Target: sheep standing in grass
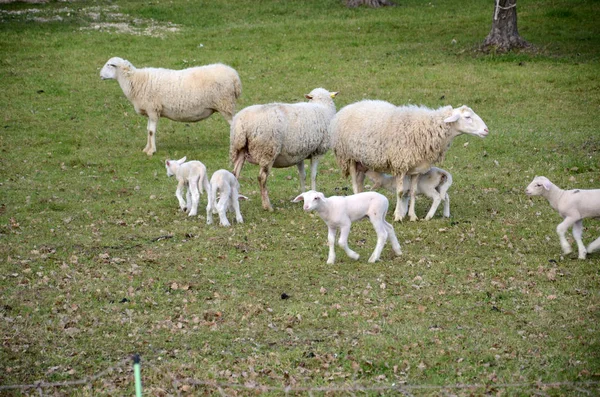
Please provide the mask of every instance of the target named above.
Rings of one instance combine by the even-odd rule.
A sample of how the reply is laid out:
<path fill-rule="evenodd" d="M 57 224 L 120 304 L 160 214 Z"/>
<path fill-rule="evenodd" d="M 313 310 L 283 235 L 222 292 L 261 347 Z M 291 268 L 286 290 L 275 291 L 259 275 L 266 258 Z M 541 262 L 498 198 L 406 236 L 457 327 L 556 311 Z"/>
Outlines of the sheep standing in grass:
<path fill-rule="evenodd" d="M 231 126 L 230 143 L 230 159 L 234 166 L 234 174 L 238 179 L 245 160 L 260 167 L 258 179 L 261 193 L 262 207 L 267 210 L 273 211 L 268 195 L 266 183 L 271 167 L 283 168 L 296 165 L 298 169 L 301 189 L 305 191 L 305 182 L 304 159 L 311 158 L 311 188 L 316 190 L 316 176 L 319 159 L 330 149 L 330 141 L 328 126 L 336 111 L 333 99 L 338 92 L 330 92 L 322 88 L 318 88 L 305 95 L 309 102 L 291 104 L 275 103 L 250 106 L 240 111 L 234 118 Z"/>
<path fill-rule="evenodd" d="M 553 209 L 557 210 L 564 220 L 555 228 L 559 236 L 560 242 L 564 254 L 569 254 L 573 251 L 565 236 L 568 229 L 572 226 L 572 232 L 578 246 L 578 254 L 579 259 L 585 259 L 587 253 L 591 253 L 600 249 L 600 237 L 588 245 L 587 250 L 582 241 L 583 224 L 582 220 L 586 218 L 600 218 L 600 189 L 586 190 L 582 189 L 562 190 L 551 182 L 548 178 L 541 176 L 536 176 L 526 189 L 526 194 L 530 196 L 541 196 L 547 199 Z"/>
<path fill-rule="evenodd" d="M 401 249 L 393 228 L 385 219 L 389 204 L 388 199 L 380 193 L 374 192 L 367 192 L 346 196 L 333 196 L 326 198 L 322 193 L 311 190 L 296 197 L 293 202 L 304 201 L 304 211 L 310 211 L 315 210 L 328 226 L 328 237 L 329 253 L 327 263 L 332 265 L 335 260 L 335 240 L 337 229 L 341 229 L 338 243 L 345 251 L 348 256 L 355 260 L 359 258 L 359 254 L 350 249 L 348 245 L 348 238 L 352 222 L 368 217 L 377 233 L 377 242 L 376 247 L 368 262 L 376 262 L 379 258 L 386 241 L 389 240 L 396 255 L 401 255 Z"/>
<path fill-rule="evenodd" d="M 434 215 L 439 205 L 443 200 L 444 204 L 443 217 L 450 217 L 450 200 L 447 192 L 453 182 L 452 175 L 448 172 L 442 169 L 433 166 L 430 170 L 420 175 L 418 181 L 415 195 L 423 194 L 433 200 L 431 207 L 424 220 L 430 220 Z M 396 179 L 391 175 L 368 170 L 365 175 L 374 183 L 371 189 L 382 187 L 392 192 L 396 192 Z M 408 175 L 404 177 L 403 186 L 402 208 L 401 213 L 405 216 L 408 211 L 408 202 L 409 198 L 408 194 L 410 183 L 410 178 Z"/>
<path fill-rule="evenodd" d="M 186 156 L 178 160 L 165 160 L 165 166 L 168 177 L 175 175 L 178 182 L 176 192 L 176 196 L 179 202 L 180 208 L 184 211 L 189 211 L 189 216 L 196 216 L 199 201 L 199 197 L 203 192 L 203 187 L 210 197 L 211 189 L 207 175 L 207 171 L 205 165 L 199 161 L 192 161 L 186 162 Z M 187 186 L 187 200 L 183 199 L 183 188 Z M 209 218 L 207 213 L 207 223 Z"/>
<path fill-rule="evenodd" d="M 160 117 L 165 117 L 174 121 L 187 122 L 195 122 L 208 118 L 213 112 L 220 112 L 230 125 L 236 108 L 236 101 L 241 94 L 241 83 L 238 73 L 231 67 L 221 64 L 215 64 L 178 70 L 174 70 L 159 68 L 145 68 L 137 69 L 129 61 L 116 57 L 112 57 L 99 72 L 102 79 L 116 79 L 125 95 L 133 105 L 137 113 L 148 117 L 147 131 L 148 131 L 147 143 L 143 151 L 150 156 L 156 151 L 155 141 L 157 125 Z"/>
<path fill-rule="evenodd" d="M 428 171 L 433 164 L 442 159 L 447 149 L 455 137 L 463 133 L 485 137 L 489 132 L 483 120 L 468 107 L 453 108 L 448 106 L 433 110 L 425 107 L 409 106 L 397 106 L 384 101 L 365 100 L 347 106 L 341 109 L 331 122 L 332 146 L 338 163 L 344 176 L 351 175 L 354 193 L 362 192 L 365 175 L 363 169 L 391 173 L 396 179 L 397 204 L 394 214 L 394 220 L 398 221 L 403 219 L 401 200 L 405 175 L 411 175 L 410 204 L 409 215 L 411 220 L 418 220 L 414 210 L 414 201 L 419 174 Z"/>
<path fill-rule="evenodd" d="M 231 226 L 226 216 L 226 211 L 234 211 L 237 223 L 243 223 L 243 218 L 240 211 L 239 203 L 239 199 L 247 200 L 247 197 L 239 194 L 239 190 L 240 186 L 238 181 L 232 173 L 226 170 L 222 169 L 214 172 L 210 180 L 211 190 L 209 194 L 209 199 L 207 207 L 207 223 L 212 225 L 212 214 L 219 213 L 220 223 L 223 226 Z M 216 203 L 217 195 L 217 191 L 221 193 L 218 203 Z"/>

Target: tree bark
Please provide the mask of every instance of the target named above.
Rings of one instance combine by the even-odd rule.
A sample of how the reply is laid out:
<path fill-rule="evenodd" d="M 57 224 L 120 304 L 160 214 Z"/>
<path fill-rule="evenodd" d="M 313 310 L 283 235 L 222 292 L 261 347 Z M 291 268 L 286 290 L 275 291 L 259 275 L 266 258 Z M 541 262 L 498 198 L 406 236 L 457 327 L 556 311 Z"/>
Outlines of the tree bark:
<path fill-rule="evenodd" d="M 346 0 L 346 6 L 352 8 L 357 7 L 362 5 L 367 6 L 372 8 L 376 8 L 384 6 L 395 6 L 395 5 L 392 1 L 386 0 Z"/>
<path fill-rule="evenodd" d="M 515 49 L 530 47 L 530 44 L 519 35 L 517 27 L 517 11 L 516 6 L 517 0 L 495 0 L 495 4 L 491 31 L 486 38 L 482 46 L 482 50 L 486 52 L 492 51 L 505 52 Z"/>

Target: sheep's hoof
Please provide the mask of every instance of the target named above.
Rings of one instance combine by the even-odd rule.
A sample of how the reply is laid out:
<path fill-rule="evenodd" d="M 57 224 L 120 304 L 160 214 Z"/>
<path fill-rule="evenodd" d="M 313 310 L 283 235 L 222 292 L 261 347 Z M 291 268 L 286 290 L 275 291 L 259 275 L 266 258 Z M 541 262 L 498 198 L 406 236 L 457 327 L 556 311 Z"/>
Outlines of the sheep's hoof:
<path fill-rule="evenodd" d="M 414 216 L 415 217 L 411 216 L 410 219 L 411 222 L 414 222 L 418 220 L 418 217 Z"/>

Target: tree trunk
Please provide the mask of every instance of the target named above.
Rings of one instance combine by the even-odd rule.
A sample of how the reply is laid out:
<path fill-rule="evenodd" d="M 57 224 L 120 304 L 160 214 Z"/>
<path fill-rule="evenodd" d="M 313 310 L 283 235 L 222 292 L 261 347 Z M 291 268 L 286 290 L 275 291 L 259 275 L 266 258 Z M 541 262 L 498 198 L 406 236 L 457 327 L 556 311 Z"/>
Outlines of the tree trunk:
<path fill-rule="evenodd" d="M 376 8 L 384 6 L 394 6 L 396 5 L 392 2 L 388 0 L 346 0 L 346 6 L 351 8 L 360 6 L 362 5 L 367 6 L 372 8 Z"/>
<path fill-rule="evenodd" d="M 486 52 L 492 51 L 505 52 L 518 48 L 530 47 L 529 43 L 520 37 L 517 27 L 517 15 L 516 4 L 517 0 L 495 0 L 495 3 L 492 27 L 482 46 L 482 50 Z"/>

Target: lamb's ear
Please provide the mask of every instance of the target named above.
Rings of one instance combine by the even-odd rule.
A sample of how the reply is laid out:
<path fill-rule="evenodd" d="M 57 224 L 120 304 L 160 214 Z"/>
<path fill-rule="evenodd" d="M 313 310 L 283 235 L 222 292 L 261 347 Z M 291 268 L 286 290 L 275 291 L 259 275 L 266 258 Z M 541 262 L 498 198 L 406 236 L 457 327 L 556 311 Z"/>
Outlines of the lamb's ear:
<path fill-rule="evenodd" d="M 179 165 L 183 164 L 186 160 L 186 156 L 184 156 L 184 157 L 178 160 L 177 161 L 177 162 Z"/>
<path fill-rule="evenodd" d="M 332 99 L 336 97 L 337 96 L 339 92 L 332 92 L 331 91 L 330 96 Z"/>
<path fill-rule="evenodd" d="M 296 198 L 291 201 L 292 202 L 297 202 L 304 201 L 304 193 L 301 194 L 296 197 Z"/>
<path fill-rule="evenodd" d="M 449 123 L 456 122 L 460 117 L 459 113 L 457 112 L 458 113 L 454 113 L 450 116 L 445 119 L 444 120 L 445 123 Z"/>
<path fill-rule="evenodd" d="M 167 167 L 170 166 L 170 160 L 165 160 L 165 164 Z"/>
<path fill-rule="evenodd" d="M 304 95 L 306 99 L 312 100 L 313 98 L 313 96 L 309 94 L 306 94 Z"/>
<path fill-rule="evenodd" d="M 552 184 L 551 184 L 550 180 L 546 179 L 544 180 L 543 180 L 542 184 L 545 189 L 549 191 Z"/>
<path fill-rule="evenodd" d="M 238 195 L 238 200 L 249 200 L 249 198 L 243 195 L 239 194 Z"/>

